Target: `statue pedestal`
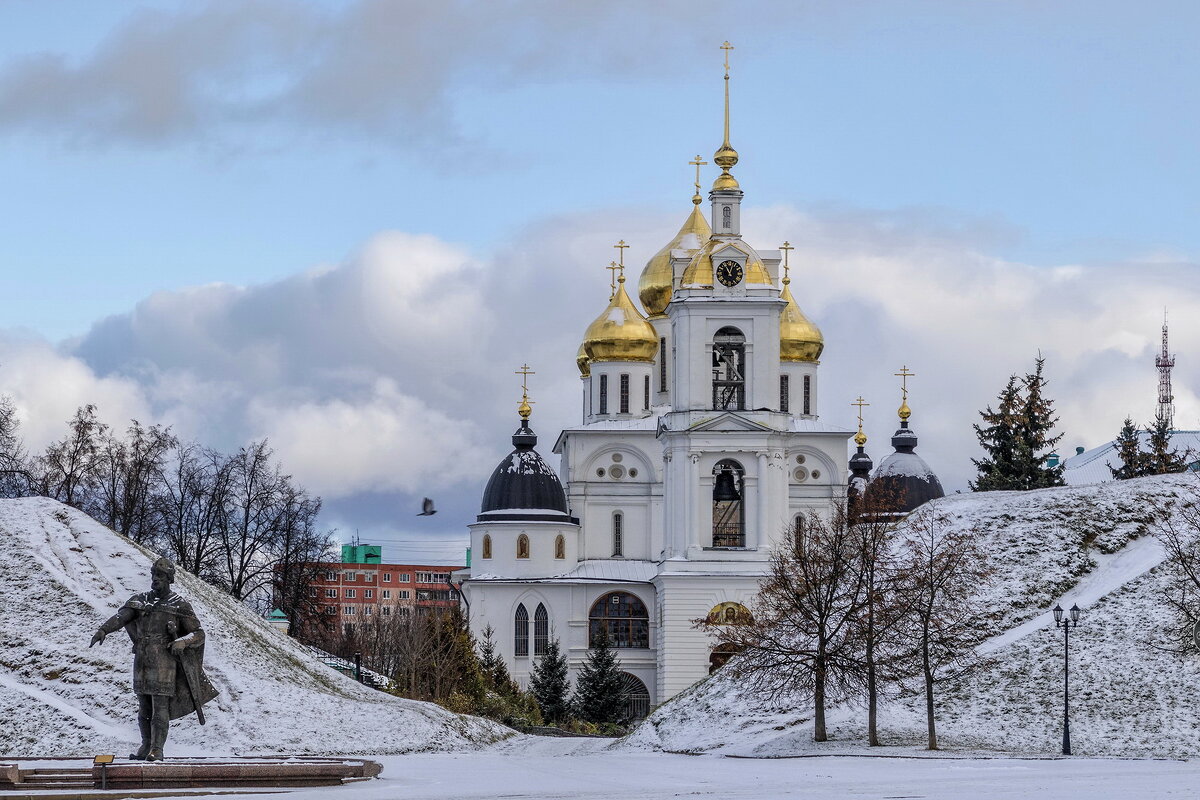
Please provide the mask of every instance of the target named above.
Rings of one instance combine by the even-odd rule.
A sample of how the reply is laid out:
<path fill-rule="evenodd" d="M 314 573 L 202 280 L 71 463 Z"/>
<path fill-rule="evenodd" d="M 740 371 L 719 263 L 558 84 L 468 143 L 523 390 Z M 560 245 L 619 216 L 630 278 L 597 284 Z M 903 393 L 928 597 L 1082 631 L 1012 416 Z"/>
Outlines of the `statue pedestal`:
<path fill-rule="evenodd" d="M 0 765 L 0 791 L 19 789 L 45 791 L 102 787 L 102 778 L 108 789 L 135 790 L 223 788 L 285 788 L 339 785 L 377 777 L 383 769 L 379 763 L 359 758 L 340 758 L 275 756 L 270 757 L 190 758 L 171 758 L 158 762 L 144 762 L 118 759 L 103 768 L 83 759 L 16 759 Z"/>

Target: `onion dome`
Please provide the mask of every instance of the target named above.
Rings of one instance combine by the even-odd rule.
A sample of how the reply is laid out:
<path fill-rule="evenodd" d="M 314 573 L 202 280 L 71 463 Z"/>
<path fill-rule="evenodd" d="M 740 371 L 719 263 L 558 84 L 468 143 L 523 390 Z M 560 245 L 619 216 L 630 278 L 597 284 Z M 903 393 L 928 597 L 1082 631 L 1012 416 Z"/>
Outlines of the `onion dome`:
<path fill-rule="evenodd" d="M 782 280 L 783 286 L 781 297 L 787 304 L 781 313 L 780 319 L 781 361 L 810 362 L 817 362 L 823 350 L 824 344 L 823 336 L 817 326 L 801 311 L 790 290 L 790 278 L 786 277 Z"/>
<path fill-rule="evenodd" d="M 908 422 L 911 412 L 905 399 L 898 411 L 901 422 L 891 441 L 895 451 L 884 459 L 876 470 L 868 488 L 868 495 L 878 507 L 889 508 L 892 515 L 902 516 L 931 500 L 943 497 L 944 491 L 940 481 L 923 459 L 914 452 L 918 442 L 916 432 L 909 428 Z"/>
<path fill-rule="evenodd" d="M 590 377 L 590 361 L 585 350 L 584 343 L 581 343 L 576 356 L 576 363 L 582 377 Z"/>
<path fill-rule="evenodd" d="M 537 437 L 529 425 L 528 419 L 531 409 L 526 398 L 519 410 L 522 418 L 519 427 L 512 437 L 514 449 L 495 469 L 485 488 L 480 513 L 477 518 L 478 522 L 501 521 L 533 521 L 570 522 L 565 491 L 556 473 L 536 451 Z"/>
<path fill-rule="evenodd" d="M 698 286 L 711 288 L 714 282 L 712 258 L 713 251 L 718 248 L 731 247 L 747 255 L 744 282 L 748 285 L 756 285 L 773 286 L 774 284 L 759 254 L 741 240 L 726 241 L 710 238 L 694 256 L 684 272 L 681 282 L 681 286 Z"/>
<path fill-rule="evenodd" d="M 624 287 L 625 278 L 622 274 L 618 279 L 618 285 L 605 311 L 590 324 L 585 332 L 582 348 L 589 361 L 628 361 L 653 362 L 658 348 L 658 337 L 656 331 L 631 301 Z"/>
<path fill-rule="evenodd" d="M 643 307 L 652 319 L 663 316 L 672 296 L 674 278 L 671 255 L 672 251 L 677 249 L 696 250 L 711 236 L 711 227 L 698 205 L 700 199 L 698 194 L 693 200 L 696 205 L 673 239 L 648 261 L 640 276 L 638 288 L 639 298 Z"/>

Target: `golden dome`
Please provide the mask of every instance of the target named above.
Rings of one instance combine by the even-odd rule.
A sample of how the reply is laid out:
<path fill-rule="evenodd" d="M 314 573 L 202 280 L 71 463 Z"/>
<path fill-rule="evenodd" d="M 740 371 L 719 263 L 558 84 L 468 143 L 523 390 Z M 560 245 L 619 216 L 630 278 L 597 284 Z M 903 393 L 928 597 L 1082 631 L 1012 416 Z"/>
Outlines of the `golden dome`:
<path fill-rule="evenodd" d="M 577 365 L 582 377 L 590 377 L 590 361 L 585 350 L 584 343 L 581 343 L 576 358 Z"/>
<path fill-rule="evenodd" d="M 583 339 L 583 350 L 589 361 L 631 361 L 652 362 L 658 348 L 658 336 L 654 329 L 632 302 L 625 290 L 625 278 L 622 274 L 618 279 L 618 287 L 605 311 L 588 326 Z"/>
<path fill-rule="evenodd" d="M 824 344 L 823 336 L 817 326 L 804 315 L 789 289 L 790 279 L 784 278 L 783 289 L 780 296 L 787 304 L 780 317 L 781 361 L 817 362 L 823 350 Z"/>
<path fill-rule="evenodd" d="M 709 239 L 701 249 L 693 257 L 683 274 L 681 285 L 686 286 L 697 285 L 711 287 L 714 281 L 713 275 L 712 252 L 719 247 L 732 246 L 747 256 L 745 275 L 745 284 L 774 285 L 760 257 L 748 246 L 738 241 L 725 241 Z"/>
<path fill-rule="evenodd" d="M 701 243 L 711 237 L 711 229 L 699 206 L 695 206 L 685 222 L 672 240 L 648 261 L 640 276 L 638 288 L 640 302 L 652 319 L 663 316 L 673 293 L 673 273 L 671 259 L 671 251 L 677 249 L 695 250 L 701 247 Z"/>

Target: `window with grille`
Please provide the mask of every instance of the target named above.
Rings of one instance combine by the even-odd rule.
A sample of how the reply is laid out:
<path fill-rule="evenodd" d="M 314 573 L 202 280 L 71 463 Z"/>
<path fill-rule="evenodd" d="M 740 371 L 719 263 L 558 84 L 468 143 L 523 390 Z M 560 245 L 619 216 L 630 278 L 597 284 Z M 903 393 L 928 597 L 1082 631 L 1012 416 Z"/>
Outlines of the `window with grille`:
<path fill-rule="evenodd" d="M 547 610 L 543 604 L 539 603 L 535 612 L 534 619 L 534 655 L 540 656 L 546 654 L 549 640 L 549 622 Z"/>
<path fill-rule="evenodd" d="M 805 375 L 803 378 L 803 415 L 811 415 L 811 376 Z"/>
<path fill-rule="evenodd" d="M 633 595 L 625 592 L 613 592 L 603 596 L 594 603 L 589 614 L 589 646 L 595 646 L 603 632 L 607 634 L 610 646 L 616 648 L 649 648 L 649 625 L 647 609 L 640 599 Z"/>
<path fill-rule="evenodd" d="M 599 414 L 603 415 L 608 413 L 608 375 L 601 374 L 599 384 Z"/>
<path fill-rule="evenodd" d="M 650 397 L 651 391 L 651 380 L 649 374 L 644 377 L 644 392 L 643 409 L 649 411 L 651 403 Z"/>
<path fill-rule="evenodd" d="M 625 414 L 629 413 L 630 403 L 630 376 L 627 374 L 621 374 L 619 384 L 619 413 Z"/>
<path fill-rule="evenodd" d="M 785 412 L 789 411 L 789 375 L 780 375 L 780 411 Z"/>
<path fill-rule="evenodd" d="M 529 622 L 527 610 L 523 604 L 519 604 L 516 610 L 514 620 L 514 654 L 517 656 L 529 656 Z"/>
<path fill-rule="evenodd" d="M 613 514 L 612 523 L 613 549 L 613 556 L 623 556 L 623 515 L 620 511 Z"/>

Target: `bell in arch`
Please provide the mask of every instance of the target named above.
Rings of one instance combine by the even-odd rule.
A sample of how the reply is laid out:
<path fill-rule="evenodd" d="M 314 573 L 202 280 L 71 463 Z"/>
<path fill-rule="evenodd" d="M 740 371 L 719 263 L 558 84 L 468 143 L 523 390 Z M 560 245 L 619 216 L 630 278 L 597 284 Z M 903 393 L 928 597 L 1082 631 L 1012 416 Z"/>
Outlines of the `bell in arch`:
<path fill-rule="evenodd" d="M 713 502 L 728 502 L 741 500 L 737 489 L 734 474 L 731 468 L 725 467 L 717 474 L 714 487 L 713 496 Z"/>

